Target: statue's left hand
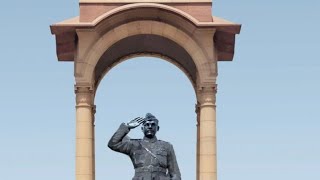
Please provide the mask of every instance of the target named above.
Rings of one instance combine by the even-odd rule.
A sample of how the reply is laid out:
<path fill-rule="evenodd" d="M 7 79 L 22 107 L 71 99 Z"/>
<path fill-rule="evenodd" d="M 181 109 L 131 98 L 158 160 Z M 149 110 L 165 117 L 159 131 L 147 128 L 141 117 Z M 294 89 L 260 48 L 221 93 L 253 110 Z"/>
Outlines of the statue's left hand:
<path fill-rule="evenodd" d="M 132 120 L 125 124 L 127 125 L 129 129 L 132 129 L 137 127 L 144 122 L 145 122 L 145 119 L 140 117 L 138 117 Z"/>

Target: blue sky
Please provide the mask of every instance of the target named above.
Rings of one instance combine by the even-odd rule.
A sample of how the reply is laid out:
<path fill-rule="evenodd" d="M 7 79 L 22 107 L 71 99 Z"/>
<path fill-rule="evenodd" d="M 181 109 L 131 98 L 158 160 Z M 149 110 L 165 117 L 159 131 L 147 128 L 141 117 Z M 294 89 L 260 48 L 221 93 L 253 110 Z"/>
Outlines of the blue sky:
<path fill-rule="evenodd" d="M 319 59 L 320 43 L 320 11 L 320 2 L 315 0 L 303 1 L 248 1 L 216 0 L 213 4 L 213 15 L 243 24 L 241 33 L 237 38 L 234 62 L 219 62 L 217 105 L 218 180 L 244 179 L 249 180 L 281 180 L 285 179 L 296 180 L 320 180 L 320 104 L 320 63 Z M 0 37 L 1 56 L 0 79 L 2 83 L 0 97 L 2 101 L 0 108 L 1 119 L 0 134 L 1 139 L 0 154 L 0 180 L 41 179 L 53 180 L 60 179 L 74 179 L 75 133 L 75 103 L 73 69 L 73 63 L 62 63 L 57 61 L 55 50 L 55 38 L 50 34 L 49 25 L 74 16 L 78 16 L 78 2 L 74 0 L 70 1 L 48 1 L 33 0 L 29 1 L 7 1 L 2 3 Z M 142 116 L 149 111 L 159 118 L 161 127 L 158 137 L 173 143 L 184 180 L 195 180 L 195 115 L 194 111 L 195 95 L 190 82 L 180 70 L 168 62 L 158 59 L 144 57 L 125 61 L 110 71 L 99 86 L 96 102 L 97 107 L 96 122 L 96 180 L 109 179 L 131 179 L 133 171 L 131 163 L 127 157 L 113 152 L 106 147 L 106 143 L 119 124 L 137 116 Z M 130 137 L 138 138 L 142 136 L 139 130 L 130 131 Z M 121 168 L 126 169 L 126 173 L 122 173 Z"/>

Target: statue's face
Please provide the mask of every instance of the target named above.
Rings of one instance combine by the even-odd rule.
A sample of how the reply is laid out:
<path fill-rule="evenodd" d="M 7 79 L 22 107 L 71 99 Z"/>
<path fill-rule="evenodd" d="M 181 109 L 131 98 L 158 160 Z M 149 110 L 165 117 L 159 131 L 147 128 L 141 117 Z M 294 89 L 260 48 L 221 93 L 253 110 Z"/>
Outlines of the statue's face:
<path fill-rule="evenodd" d="M 148 120 L 143 124 L 142 129 L 142 130 L 145 136 L 149 138 L 153 138 L 156 134 L 156 133 L 159 129 L 158 122 L 153 120 Z"/>

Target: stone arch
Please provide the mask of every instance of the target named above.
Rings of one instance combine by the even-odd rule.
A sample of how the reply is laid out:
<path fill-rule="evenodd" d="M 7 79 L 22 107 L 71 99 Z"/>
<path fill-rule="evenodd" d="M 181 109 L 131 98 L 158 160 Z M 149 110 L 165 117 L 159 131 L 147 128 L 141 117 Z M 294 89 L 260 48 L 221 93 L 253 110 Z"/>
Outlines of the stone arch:
<path fill-rule="evenodd" d="M 157 35 L 169 39 L 182 47 L 192 58 L 196 66 L 200 82 L 211 81 L 209 76 L 216 75 L 216 69 L 213 49 L 213 42 L 209 39 L 209 43 L 203 44 L 196 35 L 196 24 L 199 25 L 200 23 L 189 15 L 181 11 L 165 5 L 146 3 L 139 3 L 118 8 L 101 16 L 94 21 L 95 26 L 94 30 L 81 29 L 76 32 L 80 38 L 84 32 L 91 35 L 91 39 L 84 38 L 87 44 L 86 48 L 81 48 L 81 37 L 79 41 L 81 52 L 77 58 L 76 65 L 75 74 L 77 82 L 85 82 L 93 84 L 96 84 L 93 74 L 96 65 L 103 53 L 114 44 L 125 38 L 141 34 L 150 35 Z M 142 7 L 145 13 L 142 18 L 136 18 L 130 19 L 132 14 L 141 9 Z M 214 34 L 215 30 L 211 28 L 210 33 Z M 154 14 L 158 11 L 158 15 Z"/>
<path fill-rule="evenodd" d="M 170 25 L 161 22 L 149 21 L 135 21 L 117 27 L 103 35 L 90 49 L 90 50 L 85 58 L 88 61 L 84 64 L 87 64 L 87 67 L 80 67 L 85 69 L 80 70 L 80 72 L 84 70 L 83 77 L 88 80 L 93 79 L 94 69 L 103 53 L 114 44 L 119 41 L 125 38 L 136 35 L 140 34 L 155 35 L 161 36 L 169 39 L 173 41 L 178 44 L 185 49 L 192 58 L 198 70 L 201 69 L 199 76 L 201 80 L 205 78 L 204 77 L 208 71 L 212 72 L 215 70 L 207 69 L 211 66 L 206 66 L 207 58 L 202 50 L 196 42 L 189 36 L 180 30 Z M 138 27 L 142 27 L 147 24 L 151 25 L 150 29 L 136 28 Z M 128 34 L 128 29 L 130 29 L 130 34 Z"/>
<path fill-rule="evenodd" d="M 94 71 L 94 75 L 95 83 L 94 85 L 97 89 L 100 81 L 108 71 L 119 63 L 123 61 L 131 58 L 135 56 L 150 56 L 157 57 L 161 59 L 165 60 L 171 63 L 180 69 L 187 76 L 191 83 L 194 88 L 196 94 L 196 84 L 197 76 L 198 72 L 196 66 L 188 52 L 180 46 L 171 40 L 157 35 L 151 35 L 141 34 L 127 37 L 115 43 L 109 48 L 108 48 L 100 58 L 95 67 Z"/>
<path fill-rule="evenodd" d="M 207 66 L 208 62 L 206 55 L 192 37 L 189 36 L 185 33 L 173 26 L 161 22 L 149 21 L 136 21 L 121 25 L 108 32 L 99 38 L 99 40 L 92 46 L 91 46 L 90 50 L 84 59 L 86 59 L 86 63 L 83 64 L 86 66 L 82 66 L 83 75 L 81 79 L 83 78 L 88 81 L 92 81 L 93 85 L 95 81 L 94 76 L 94 70 L 100 58 L 112 45 L 125 38 L 132 36 L 141 34 L 150 35 L 157 35 L 172 40 L 186 50 L 193 60 L 199 73 L 199 77 L 200 81 L 205 80 L 205 76 L 208 75 L 208 72 L 214 72 L 215 70 L 209 68 L 212 66 Z M 149 29 L 138 28 L 136 27 L 149 26 Z"/>

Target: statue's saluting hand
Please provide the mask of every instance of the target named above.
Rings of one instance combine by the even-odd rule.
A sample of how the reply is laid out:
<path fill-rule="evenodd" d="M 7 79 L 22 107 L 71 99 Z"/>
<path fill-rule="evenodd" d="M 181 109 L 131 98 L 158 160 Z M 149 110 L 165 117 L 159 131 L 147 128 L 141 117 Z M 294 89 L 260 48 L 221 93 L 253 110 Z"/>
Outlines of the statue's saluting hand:
<path fill-rule="evenodd" d="M 132 129 L 137 127 L 144 122 L 145 122 L 145 119 L 140 117 L 138 117 L 132 120 L 127 123 L 126 124 L 129 129 Z"/>

